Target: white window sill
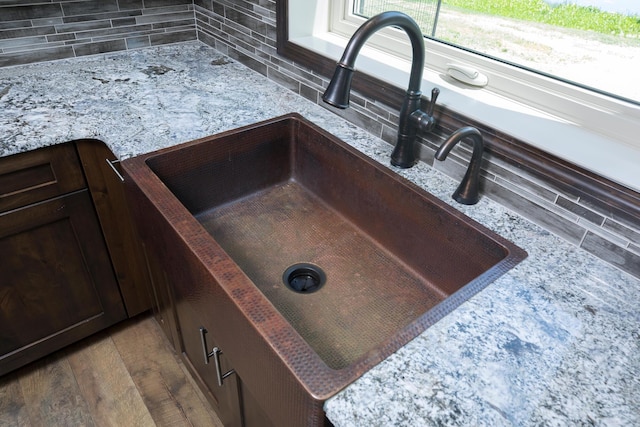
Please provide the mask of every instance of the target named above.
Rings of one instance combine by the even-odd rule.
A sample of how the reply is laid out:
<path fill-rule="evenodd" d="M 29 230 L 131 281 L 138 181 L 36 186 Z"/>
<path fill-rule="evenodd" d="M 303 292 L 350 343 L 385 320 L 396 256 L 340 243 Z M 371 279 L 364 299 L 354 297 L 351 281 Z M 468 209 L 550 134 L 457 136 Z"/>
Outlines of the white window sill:
<path fill-rule="evenodd" d="M 438 103 L 452 110 L 521 140 L 533 146 L 632 189 L 640 192 L 640 149 L 618 140 L 587 130 L 572 122 L 562 119 L 489 91 L 463 87 L 446 81 L 436 72 L 425 70 L 422 88 L 422 93 L 429 94 L 432 87 L 438 87 L 441 92 Z M 384 55 L 365 46 L 362 50 L 356 64 L 357 68 L 398 87 L 407 88 L 410 65 L 407 61 L 396 60 L 394 65 L 384 59 Z M 290 41 L 317 53 L 338 60 L 346 44 L 346 39 L 329 33 L 296 38 Z"/>

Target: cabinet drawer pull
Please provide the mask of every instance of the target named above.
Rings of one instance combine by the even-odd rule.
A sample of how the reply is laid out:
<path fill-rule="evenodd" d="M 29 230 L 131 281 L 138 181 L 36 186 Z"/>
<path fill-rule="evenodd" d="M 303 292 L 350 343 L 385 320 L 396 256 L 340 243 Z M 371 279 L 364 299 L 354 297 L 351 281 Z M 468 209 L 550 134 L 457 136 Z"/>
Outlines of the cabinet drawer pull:
<path fill-rule="evenodd" d="M 212 352 L 214 357 L 218 386 L 222 387 L 224 379 L 236 372 L 232 369 L 222 375 L 220 360 L 220 354 L 223 352 L 218 347 L 214 347 Z"/>
<path fill-rule="evenodd" d="M 115 164 L 120 162 L 120 160 L 113 160 L 105 159 L 110 168 L 112 169 L 117 176 L 121 182 L 124 182 L 125 180 L 121 173 L 119 172 L 115 166 Z"/>
<path fill-rule="evenodd" d="M 223 374 L 221 370 L 220 355 L 223 352 L 218 347 L 214 347 L 210 353 L 207 349 L 205 334 L 206 334 L 206 330 L 204 327 L 200 327 L 199 329 L 203 351 L 204 363 L 209 365 L 209 360 L 212 356 L 214 359 L 218 386 L 222 387 L 224 379 L 235 373 L 234 368 Z"/>
<path fill-rule="evenodd" d="M 206 330 L 204 327 L 200 327 L 199 329 L 201 340 L 202 347 L 203 351 L 204 361 L 205 364 L 209 364 L 209 358 L 213 356 L 214 354 L 213 352 L 209 353 L 207 349 L 206 340 L 205 336 Z"/>

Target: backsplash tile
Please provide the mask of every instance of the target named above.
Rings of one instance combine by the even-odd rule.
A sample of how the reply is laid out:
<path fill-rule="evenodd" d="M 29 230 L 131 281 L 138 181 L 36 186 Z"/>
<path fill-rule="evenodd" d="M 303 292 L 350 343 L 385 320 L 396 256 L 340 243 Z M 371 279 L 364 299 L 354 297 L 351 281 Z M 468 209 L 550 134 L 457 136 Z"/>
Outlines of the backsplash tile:
<path fill-rule="evenodd" d="M 527 192 L 515 192 L 506 181 L 503 186 L 498 182 L 487 181 L 485 184 L 482 194 L 519 213 L 524 217 L 548 230 L 575 245 L 579 245 L 586 231 L 572 218 L 567 218 L 567 213 L 555 211 L 553 205 L 545 203 L 543 200 L 532 197 L 527 197 Z"/>
<path fill-rule="evenodd" d="M 115 12 L 119 10 L 118 1 L 116 0 L 87 0 L 80 2 L 60 2 L 64 16 L 82 15 L 91 14 L 98 14 L 108 12 Z"/>
<path fill-rule="evenodd" d="M 296 63 L 278 55 L 276 49 L 276 0 L 106 0 L 28 2 L 0 0 L 0 66 L 16 65 L 184 41 L 198 38 L 249 67 L 310 100 L 322 105 L 321 94 L 328 83 L 327 79 Z M 557 185 L 492 155 L 486 155 L 483 164 L 482 194 L 497 201 L 566 240 L 629 273 L 640 278 L 640 218 L 599 201 L 585 199 L 577 189 Z M 397 132 L 398 111 L 352 92 L 352 109 L 331 111 L 391 143 Z M 459 143 L 445 162 L 436 162 L 435 167 L 455 179 L 460 179 L 469 160 L 471 150 Z M 421 160 L 433 165 L 433 153 L 451 129 L 440 128 L 438 134 L 422 140 Z M 486 138 L 498 137 L 490 129 L 481 129 Z"/>
<path fill-rule="evenodd" d="M 126 42 L 122 39 L 117 39 L 117 40 L 98 42 L 88 43 L 84 43 L 73 47 L 76 56 L 80 56 L 111 52 L 122 50 L 126 50 Z"/>
<path fill-rule="evenodd" d="M 623 225 L 609 218 L 608 217 L 603 225 L 604 229 L 616 234 L 620 236 L 637 245 L 640 245 L 640 232 L 637 231 Z"/>
<path fill-rule="evenodd" d="M 33 50 L 21 51 L 14 53 L 0 54 L 0 67 L 16 65 L 20 65 L 37 62 L 49 61 L 59 59 L 71 58 L 75 56 L 72 46 L 65 46 L 59 47 L 55 47 Z"/>
<path fill-rule="evenodd" d="M 0 3 L 0 66 L 18 65 L 36 62 L 159 45 L 197 39 L 192 0 L 85 0 L 83 1 L 51 1 L 46 3 L 34 2 L 4 1 Z"/>
<path fill-rule="evenodd" d="M 573 202 L 562 196 L 558 196 L 556 204 L 570 212 L 574 213 L 581 218 L 590 222 L 596 225 L 601 226 L 604 224 L 605 218 L 602 216 L 582 206 L 578 203 Z"/>
<path fill-rule="evenodd" d="M 640 256 L 605 239 L 591 232 L 588 232 L 581 247 L 622 270 L 628 272 L 636 277 L 640 277 Z"/>
<path fill-rule="evenodd" d="M 39 3 L 35 2 L 31 3 L 26 2 L 14 1 L 0 5 L 0 22 L 37 19 L 57 17 L 62 17 L 62 9 L 59 3 L 58 4 L 48 3 Z"/>

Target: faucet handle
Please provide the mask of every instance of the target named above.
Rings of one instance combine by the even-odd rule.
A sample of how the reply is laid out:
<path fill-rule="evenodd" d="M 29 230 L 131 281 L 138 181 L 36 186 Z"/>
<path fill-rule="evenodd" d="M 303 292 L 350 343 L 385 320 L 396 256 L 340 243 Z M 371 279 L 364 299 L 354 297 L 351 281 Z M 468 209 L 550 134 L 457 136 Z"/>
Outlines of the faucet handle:
<path fill-rule="evenodd" d="M 433 116 L 433 114 L 436 103 L 437 98 L 440 92 L 439 88 L 433 88 L 431 94 L 431 98 L 427 108 L 426 112 L 419 109 L 415 110 L 410 114 L 410 118 L 413 122 L 421 130 L 425 132 L 430 132 L 434 128 L 436 120 Z"/>
<path fill-rule="evenodd" d="M 427 107 L 427 111 L 426 112 L 428 116 L 432 117 L 438 96 L 440 94 L 440 90 L 436 87 L 434 87 L 431 92 L 431 98 L 429 103 Z"/>

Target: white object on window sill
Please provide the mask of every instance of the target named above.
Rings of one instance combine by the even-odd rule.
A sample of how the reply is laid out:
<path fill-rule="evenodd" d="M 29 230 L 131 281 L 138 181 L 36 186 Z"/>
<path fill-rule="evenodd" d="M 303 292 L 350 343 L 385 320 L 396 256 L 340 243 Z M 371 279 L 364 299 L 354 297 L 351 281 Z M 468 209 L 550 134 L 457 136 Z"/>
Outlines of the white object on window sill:
<path fill-rule="evenodd" d="M 449 63 L 447 66 L 447 75 L 458 81 L 471 86 L 478 87 L 485 87 L 488 83 L 488 77 L 472 67 L 453 63 Z"/>

